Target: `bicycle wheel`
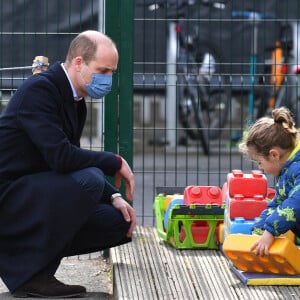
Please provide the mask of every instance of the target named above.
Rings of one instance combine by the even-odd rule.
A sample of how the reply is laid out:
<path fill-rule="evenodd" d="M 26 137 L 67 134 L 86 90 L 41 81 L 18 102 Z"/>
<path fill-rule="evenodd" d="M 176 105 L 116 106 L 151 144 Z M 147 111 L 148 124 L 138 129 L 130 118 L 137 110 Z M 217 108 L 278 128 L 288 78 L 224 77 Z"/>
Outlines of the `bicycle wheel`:
<path fill-rule="evenodd" d="M 178 89 L 177 91 L 179 107 L 179 120 L 185 129 L 187 136 L 193 140 L 201 140 L 205 152 L 209 153 L 209 141 L 219 138 L 222 131 L 226 124 L 230 103 L 229 87 L 226 83 L 226 79 L 222 72 L 221 67 L 220 60 L 215 51 L 205 45 L 201 45 L 194 53 L 188 53 L 189 62 L 185 68 L 181 68 L 181 72 L 178 78 Z M 214 65 L 209 65 L 205 62 L 205 58 L 209 57 L 214 63 Z"/>
<path fill-rule="evenodd" d="M 194 140 L 201 141 L 204 153 L 209 155 L 209 145 L 206 133 L 203 129 L 204 125 L 203 121 L 203 117 L 201 116 L 202 108 L 198 105 L 201 105 L 201 101 L 199 101 L 199 96 L 198 89 L 197 85 L 192 83 L 190 78 L 187 82 L 184 77 L 180 76 L 178 80 L 179 92 L 179 99 L 180 97 L 179 106 L 179 120 L 183 127 L 188 137 Z"/>

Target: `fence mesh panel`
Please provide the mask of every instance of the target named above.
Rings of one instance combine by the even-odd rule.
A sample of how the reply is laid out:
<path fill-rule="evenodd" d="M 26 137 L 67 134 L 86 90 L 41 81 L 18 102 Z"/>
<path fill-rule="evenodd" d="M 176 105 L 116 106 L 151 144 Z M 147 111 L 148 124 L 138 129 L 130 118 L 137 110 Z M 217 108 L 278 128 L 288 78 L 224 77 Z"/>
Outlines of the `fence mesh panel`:
<path fill-rule="evenodd" d="M 134 87 L 133 168 L 136 179 L 136 190 L 134 203 L 138 216 L 138 224 L 153 225 L 155 221 L 153 213 L 153 201 L 159 186 L 183 187 L 190 185 L 211 185 L 222 186 L 230 170 L 239 169 L 247 172 L 258 167 L 238 153 L 238 145 L 248 126 L 259 117 L 269 115 L 273 107 L 285 105 L 293 111 L 297 125 L 299 126 L 299 44 L 300 28 L 299 24 L 300 6 L 296 0 L 259 0 L 255 1 L 243 0 L 222 1 L 206 0 L 135 0 L 134 37 L 128 36 L 128 43 L 134 42 Z M 88 0 L 49 1 L 17 0 L 8 1 L 0 0 L 0 77 L 1 105 L 3 109 L 16 88 L 31 74 L 31 69 L 3 70 L 5 68 L 30 66 L 36 55 L 48 56 L 50 64 L 58 60 L 64 60 L 70 40 L 82 30 L 103 28 L 103 17 L 99 12 L 105 9 L 99 5 L 104 1 Z M 88 120 L 82 141 L 84 147 L 103 151 L 103 122 L 104 102 L 88 99 Z M 270 185 L 274 185 L 272 177 L 268 176 Z"/>
<path fill-rule="evenodd" d="M 135 42 L 134 81 L 135 95 L 134 158 L 137 183 L 136 204 L 139 215 L 139 221 L 145 224 L 154 224 L 152 205 L 158 187 L 164 186 L 175 187 L 185 187 L 189 185 L 214 185 L 222 187 L 229 172 L 234 169 L 241 169 L 246 173 L 258 167 L 240 154 L 238 146 L 249 125 L 261 116 L 270 115 L 272 108 L 279 106 L 287 106 L 292 110 L 299 126 L 299 93 L 298 89 L 299 71 L 299 5 L 297 1 L 250 1 L 244 0 L 240 1 L 183 1 L 142 1 L 137 1 L 135 16 Z M 270 187 L 274 184 L 273 179 L 268 175 Z"/>

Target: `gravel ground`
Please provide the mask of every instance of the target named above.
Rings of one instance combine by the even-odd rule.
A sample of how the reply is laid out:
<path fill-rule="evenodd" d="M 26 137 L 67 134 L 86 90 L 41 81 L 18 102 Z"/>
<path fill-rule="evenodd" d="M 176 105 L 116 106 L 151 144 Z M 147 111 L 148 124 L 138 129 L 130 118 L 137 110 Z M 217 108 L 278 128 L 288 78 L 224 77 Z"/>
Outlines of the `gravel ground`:
<path fill-rule="evenodd" d="M 109 262 L 103 258 L 100 253 L 94 253 L 94 254 L 65 258 L 62 262 L 56 274 L 56 277 L 63 282 L 69 284 L 79 284 L 85 286 L 88 292 L 84 299 L 105 300 L 112 299 L 112 291 L 111 268 Z M 16 299 L 11 296 L 6 287 L 0 279 L 0 300 L 12 299 Z M 38 299 L 36 298 L 25 298 L 28 299 Z"/>

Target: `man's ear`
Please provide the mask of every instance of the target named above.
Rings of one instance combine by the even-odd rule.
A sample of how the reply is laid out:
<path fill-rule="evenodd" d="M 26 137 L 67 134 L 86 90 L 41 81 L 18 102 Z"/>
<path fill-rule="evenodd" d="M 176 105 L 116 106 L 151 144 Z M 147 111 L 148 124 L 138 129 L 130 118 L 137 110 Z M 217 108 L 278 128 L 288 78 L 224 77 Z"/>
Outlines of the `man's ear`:
<path fill-rule="evenodd" d="M 81 70 L 83 66 L 84 62 L 83 64 L 83 60 L 82 56 L 78 56 L 74 58 L 73 61 L 74 66 L 76 71 L 79 72 L 81 72 Z"/>
<path fill-rule="evenodd" d="M 273 148 L 269 151 L 269 155 L 270 159 L 275 160 L 275 161 L 280 159 L 280 153 L 278 149 L 274 148 Z"/>

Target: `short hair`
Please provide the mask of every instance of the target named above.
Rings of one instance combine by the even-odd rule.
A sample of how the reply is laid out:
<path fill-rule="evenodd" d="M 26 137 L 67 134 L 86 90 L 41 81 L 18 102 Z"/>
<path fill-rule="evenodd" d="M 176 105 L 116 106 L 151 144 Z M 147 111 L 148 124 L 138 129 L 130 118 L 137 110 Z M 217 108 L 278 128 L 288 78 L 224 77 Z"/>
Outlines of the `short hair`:
<path fill-rule="evenodd" d="M 97 45 L 96 41 L 92 40 L 88 35 L 84 34 L 80 34 L 74 38 L 70 44 L 66 59 L 67 62 L 71 62 L 74 58 L 78 56 L 82 56 L 84 61 L 88 64 L 91 61 L 95 59 L 95 54 L 97 50 Z"/>

